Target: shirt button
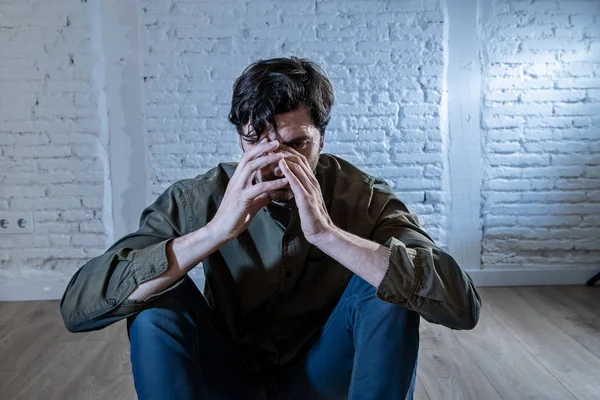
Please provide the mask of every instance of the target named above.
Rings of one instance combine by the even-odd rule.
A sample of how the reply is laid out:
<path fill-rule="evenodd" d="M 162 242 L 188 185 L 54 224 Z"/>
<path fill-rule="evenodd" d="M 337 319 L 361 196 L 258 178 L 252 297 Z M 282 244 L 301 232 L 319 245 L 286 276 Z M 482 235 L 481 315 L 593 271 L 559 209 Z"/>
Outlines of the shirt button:
<path fill-rule="evenodd" d="M 110 298 L 108 301 L 108 302 L 111 306 L 116 304 L 116 300 L 114 298 Z"/>
<path fill-rule="evenodd" d="M 285 274 L 286 279 L 287 278 L 290 278 L 292 275 L 291 271 L 287 271 Z"/>

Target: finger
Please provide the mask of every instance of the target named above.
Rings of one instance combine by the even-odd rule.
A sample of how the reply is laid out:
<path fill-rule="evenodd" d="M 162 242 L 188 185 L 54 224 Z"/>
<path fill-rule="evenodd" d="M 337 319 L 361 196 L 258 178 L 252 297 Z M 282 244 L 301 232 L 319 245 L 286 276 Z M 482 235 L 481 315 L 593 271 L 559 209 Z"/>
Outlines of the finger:
<path fill-rule="evenodd" d="M 273 181 L 261 182 L 246 189 L 245 190 L 244 195 L 248 197 L 245 198 L 253 199 L 264 193 L 267 193 L 274 190 L 281 189 L 287 186 L 289 181 L 285 177 Z"/>
<path fill-rule="evenodd" d="M 258 145 L 247 151 L 243 155 L 238 165 L 238 167 L 242 168 L 250 161 L 266 153 L 274 151 L 279 145 L 279 141 L 273 140 L 275 141 L 267 141 L 266 142 L 264 138 Z"/>
<path fill-rule="evenodd" d="M 310 179 L 307 172 L 305 167 L 303 165 L 295 163 L 289 163 L 288 166 L 292 171 L 307 192 L 308 193 L 314 193 L 316 189 L 315 185 L 313 183 Z"/>
<path fill-rule="evenodd" d="M 308 193 L 298 178 L 290 168 L 287 163 L 288 162 L 284 159 L 279 162 L 280 168 L 289 182 L 291 188 L 295 196 L 306 196 Z"/>
<path fill-rule="evenodd" d="M 249 211 L 252 216 L 256 215 L 257 212 L 264 207 L 270 203 L 270 198 L 268 193 L 262 193 L 254 199 L 252 204 L 250 207 Z"/>
<path fill-rule="evenodd" d="M 293 154 L 284 152 L 286 161 L 293 161 L 288 165 L 291 167 L 294 165 L 298 165 L 301 169 L 306 177 L 307 183 L 310 183 L 310 186 L 307 186 L 307 190 L 310 187 L 320 190 L 320 187 L 313 172 L 310 167 L 305 164 L 301 158 Z"/>
<path fill-rule="evenodd" d="M 252 175 L 261 169 L 271 164 L 279 163 L 277 162 L 284 157 L 281 153 L 271 153 L 264 156 L 255 159 L 250 161 L 244 166 L 240 172 L 239 178 L 245 188 L 247 186 Z"/>
<path fill-rule="evenodd" d="M 310 165 L 307 159 L 304 155 L 293 148 L 291 147 L 286 146 L 285 151 L 289 152 L 289 153 L 293 154 L 298 157 L 305 166 L 310 170 Z"/>

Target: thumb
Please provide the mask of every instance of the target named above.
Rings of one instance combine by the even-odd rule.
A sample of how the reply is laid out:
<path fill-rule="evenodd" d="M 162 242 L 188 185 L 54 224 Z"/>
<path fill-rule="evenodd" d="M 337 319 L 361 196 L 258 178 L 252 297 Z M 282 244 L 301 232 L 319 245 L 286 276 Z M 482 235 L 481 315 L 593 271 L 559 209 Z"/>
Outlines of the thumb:
<path fill-rule="evenodd" d="M 262 194 L 256 197 L 253 201 L 251 205 L 249 210 L 252 216 L 253 215 L 254 216 L 258 211 L 270 203 L 269 193 L 262 193 Z"/>

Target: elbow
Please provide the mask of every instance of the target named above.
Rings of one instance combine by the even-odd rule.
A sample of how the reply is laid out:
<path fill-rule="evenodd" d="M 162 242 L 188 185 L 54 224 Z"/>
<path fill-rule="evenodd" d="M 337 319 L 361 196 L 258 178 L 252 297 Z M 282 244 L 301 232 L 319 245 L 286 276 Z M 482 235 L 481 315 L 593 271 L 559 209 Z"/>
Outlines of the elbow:
<path fill-rule="evenodd" d="M 479 317 L 479 313 L 475 314 L 477 315 L 471 315 L 464 317 L 457 321 L 458 322 L 453 329 L 458 330 L 471 330 L 475 328 L 478 323 Z"/>
<path fill-rule="evenodd" d="M 83 331 L 80 329 L 78 329 L 78 325 L 77 325 L 70 320 L 67 320 L 63 318 L 63 321 L 66 328 L 69 332 L 74 333 L 78 333 Z"/>
<path fill-rule="evenodd" d="M 64 296 L 60 306 L 60 311 L 63 322 L 67 330 L 72 333 L 76 333 L 81 331 L 79 326 L 73 317 L 74 314 L 72 308 L 68 306 L 68 302 L 66 302 Z"/>
<path fill-rule="evenodd" d="M 75 298 L 71 290 L 70 289 L 70 284 L 65 291 L 61 300 L 60 305 L 60 311 L 63 322 L 66 328 L 69 332 L 76 333 L 84 331 L 81 321 L 78 317 L 81 308 Z"/>
<path fill-rule="evenodd" d="M 474 291 L 464 302 L 463 307 L 461 307 L 462 312 L 459 314 L 459 318 L 456 319 L 456 323 L 453 329 L 460 330 L 470 330 L 474 329 L 477 325 L 479 320 L 481 307 L 481 301 L 477 293 Z"/>

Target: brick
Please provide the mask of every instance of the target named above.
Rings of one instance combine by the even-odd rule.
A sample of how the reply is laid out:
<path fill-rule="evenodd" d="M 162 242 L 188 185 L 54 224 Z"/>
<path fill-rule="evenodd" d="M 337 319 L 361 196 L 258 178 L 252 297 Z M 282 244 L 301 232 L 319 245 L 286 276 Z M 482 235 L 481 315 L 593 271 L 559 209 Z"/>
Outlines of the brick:
<path fill-rule="evenodd" d="M 568 117 L 556 116 L 552 115 L 543 117 L 529 118 L 525 123 L 526 128 L 566 128 L 574 126 L 575 119 L 572 117 Z"/>
<path fill-rule="evenodd" d="M 76 184 L 63 184 L 51 186 L 48 190 L 48 197 L 61 197 L 84 196 L 94 195 L 97 196 L 103 196 L 104 189 L 102 185 Z"/>
<path fill-rule="evenodd" d="M 560 9 L 570 14 L 593 15 L 598 15 L 600 12 L 598 5 L 595 1 L 581 1 L 573 0 L 565 4 L 561 2 L 558 2 Z"/>
<path fill-rule="evenodd" d="M 535 153 L 565 153 L 569 154 L 586 152 L 589 148 L 589 144 L 586 142 L 568 142 L 564 141 L 554 142 L 545 142 L 524 143 L 524 147 L 526 152 Z"/>
<path fill-rule="evenodd" d="M 44 197 L 45 193 L 44 187 L 38 186 L 12 185 L 5 185 L 0 186 L 0 198 L 12 198 L 16 197 L 21 198 L 37 198 Z"/>
<path fill-rule="evenodd" d="M 91 221 L 83 222 L 79 223 L 79 232 L 86 233 L 100 233 L 104 234 L 106 230 L 106 229 L 104 225 L 101 221 L 97 220 L 93 220 Z"/>
<path fill-rule="evenodd" d="M 523 50 L 559 50 L 568 49 L 569 51 L 582 52 L 586 50 L 586 44 L 564 39 L 556 39 L 552 40 L 527 40 L 523 41 L 521 45 Z"/>
<path fill-rule="evenodd" d="M 495 142 L 488 146 L 489 150 L 496 153 L 513 153 L 518 152 L 522 145 L 518 142 Z"/>
<path fill-rule="evenodd" d="M 573 157 L 572 155 L 564 155 L 561 154 L 557 155 L 552 155 L 551 158 L 552 162 L 550 163 L 553 165 L 600 165 L 600 160 L 597 156 L 592 154 L 587 155 L 577 155 L 577 157 Z"/>
<path fill-rule="evenodd" d="M 525 92 L 521 95 L 521 100 L 524 102 L 576 102 L 585 99 L 586 95 L 583 90 L 533 90 Z"/>
<path fill-rule="evenodd" d="M 486 228 L 489 227 L 495 227 L 500 226 L 511 227 L 517 224 L 517 217 L 511 216 L 501 216 L 485 215 L 483 224 Z"/>
<path fill-rule="evenodd" d="M 563 190 L 571 190 L 592 189 L 596 189 L 600 187 L 600 179 L 584 179 L 578 178 L 580 179 L 568 179 L 560 180 L 555 183 L 555 188 Z"/>
<path fill-rule="evenodd" d="M 553 30 L 552 26 L 546 26 L 540 25 L 542 26 L 510 27 L 506 27 L 498 29 L 496 35 L 497 38 L 534 38 L 542 36 L 549 37 L 553 35 Z"/>
<path fill-rule="evenodd" d="M 541 165 L 541 166 L 550 164 L 550 155 L 520 154 L 500 154 L 498 155 L 493 155 L 489 157 L 490 165 L 495 166 L 501 165 L 510 166 L 520 166 Z"/>
<path fill-rule="evenodd" d="M 593 78 L 556 78 L 556 89 L 581 89 L 600 88 L 600 77 Z"/>
<path fill-rule="evenodd" d="M 547 227 L 556 226 L 560 227 L 567 226 L 576 226 L 582 221 L 582 217 L 578 216 L 569 216 L 561 215 L 557 216 L 551 215 L 547 215 L 543 216 L 528 217 L 520 216 L 518 218 L 518 226 L 531 227 Z"/>
<path fill-rule="evenodd" d="M 571 178 L 578 177 L 582 176 L 585 168 L 581 166 L 567 167 L 555 167 L 551 166 L 547 167 L 522 168 L 522 178 L 543 178 L 547 177 L 566 178 Z"/>
<path fill-rule="evenodd" d="M 5 184 L 16 185 L 32 185 L 39 184 L 46 185 L 62 183 L 69 183 L 73 181 L 75 176 L 73 172 L 69 171 L 63 171 L 50 174 L 41 174 L 37 172 L 16 173 L 16 172 L 5 174 L 4 181 Z"/>
<path fill-rule="evenodd" d="M 554 106 L 554 113 L 557 115 L 590 116 L 594 116 L 600 114 L 600 103 L 595 104 L 581 103 L 576 103 L 574 104 L 558 104 Z"/>
<path fill-rule="evenodd" d="M 19 146 L 21 147 L 16 147 L 5 150 L 5 155 L 10 157 L 21 158 L 44 158 L 63 157 L 71 155 L 71 146 Z"/>
<path fill-rule="evenodd" d="M 90 211 L 81 209 L 77 210 L 68 210 L 61 213 L 61 219 L 68 222 L 83 221 L 92 220 L 95 216 L 95 212 Z"/>
<path fill-rule="evenodd" d="M 486 110 L 493 115 L 518 115 L 516 116 L 525 115 L 546 115 L 552 113 L 552 105 L 548 104 L 539 104 L 524 106 L 521 104 L 508 104 L 498 105 L 494 104 Z"/>
<path fill-rule="evenodd" d="M 494 102 L 513 102 L 518 101 L 521 95 L 519 92 L 513 91 L 506 91 L 493 91 L 486 96 L 487 100 Z"/>
<path fill-rule="evenodd" d="M 81 207 L 81 202 L 77 199 L 67 198 L 69 199 L 37 198 L 19 198 L 10 202 L 11 209 L 17 211 L 25 210 L 26 211 L 33 210 L 37 211 L 44 210 L 63 210 L 77 208 Z"/>
<path fill-rule="evenodd" d="M 517 128 L 523 125 L 525 121 L 525 119 L 521 117 L 503 116 L 494 116 L 486 114 L 483 118 L 482 124 L 485 129 L 496 129 Z"/>
<path fill-rule="evenodd" d="M 487 182 L 486 188 L 490 190 L 499 191 L 507 191 L 511 192 L 522 191 L 526 191 L 530 189 L 531 185 L 529 181 L 525 180 L 513 180 L 495 179 Z"/>
<path fill-rule="evenodd" d="M 21 253 L 23 248 L 32 249 L 37 249 L 49 246 L 49 241 L 47 237 L 43 235 L 38 235 L 36 231 L 36 234 L 32 235 L 3 235 L 3 239 L 0 243 L 0 248 L 15 249 L 19 249 L 18 252 Z"/>
<path fill-rule="evenodd" d="M 82 246 L 88 247 L 95 246 L 101 247 L 104 246 L 105 240 L 105 235 L 87 234 L 78 234 L 73 236 L 72 241 L 73 246 L 77 247 Z"/>
<path fill-rule="evenodd" d="M 550 215 L 554 216 L 563 215 L 584 215 L 597 213 L 600 208 L 600 204 L 574 204 L 562 203 L 560 204 L 506 204 L 493 206 L 487 209 L 488 212 L 498 215 L 515 215 L 519 216 L 540 215 Z"/>

